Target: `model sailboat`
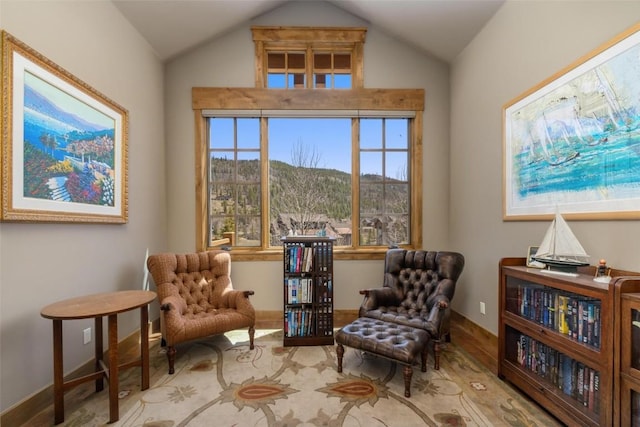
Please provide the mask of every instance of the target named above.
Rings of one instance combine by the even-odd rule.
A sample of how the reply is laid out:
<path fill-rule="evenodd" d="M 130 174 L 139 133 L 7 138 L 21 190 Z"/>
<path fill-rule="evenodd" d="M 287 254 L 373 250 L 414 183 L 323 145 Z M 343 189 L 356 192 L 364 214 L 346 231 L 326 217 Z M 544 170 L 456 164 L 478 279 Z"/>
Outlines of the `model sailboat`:
<path fill-rule="evenodd" d="M 533 257 L 534 260 L 546 264 L 549 270 L 553 270 L 565 272 L 576 272 L 578 266 L 583 266 L 588 265 L 588 255 L 572 231 L 558 211 L 555 218 L 548 229 L 538 250 Z"/>

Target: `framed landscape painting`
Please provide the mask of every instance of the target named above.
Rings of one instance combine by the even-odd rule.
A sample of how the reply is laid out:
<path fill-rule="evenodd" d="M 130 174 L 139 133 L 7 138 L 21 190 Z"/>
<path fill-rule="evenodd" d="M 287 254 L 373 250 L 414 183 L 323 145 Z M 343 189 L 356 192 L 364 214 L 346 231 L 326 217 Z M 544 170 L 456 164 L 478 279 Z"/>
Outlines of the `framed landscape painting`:
<path fill-rule="evenodd" d="M 566 219 L 640 219 L 640 23 L 580 60 L 509 103 L 503 108 L 504 165 L 503 190 L 503 219 L 508 220 L 534 220 L 551 218 L 558 209 Z"/>
<path fill-rule="evenodd" d="M 126 223 L 128 216 L 127 189 L 127 152 L 128 112 L 112 101 L 3 30 L 2 35 L 2 95 L 1 208 L 0 219 L 7 221 Z"/>

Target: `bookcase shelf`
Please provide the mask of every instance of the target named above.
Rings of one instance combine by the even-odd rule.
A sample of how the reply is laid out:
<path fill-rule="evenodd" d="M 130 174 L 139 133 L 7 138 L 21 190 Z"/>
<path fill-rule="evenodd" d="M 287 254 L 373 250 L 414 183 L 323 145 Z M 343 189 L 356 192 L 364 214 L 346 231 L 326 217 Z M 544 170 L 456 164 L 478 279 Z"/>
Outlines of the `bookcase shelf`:
<path fill-rule="evenodd" d="M 625 292 L 625 288 L 617 287 L 621 278 L 614 276 L 621 272 L 613 269 L 610 283 L 600 283 L 593 280 L 595 267 L 580 267 L 576 276 L 549 273 L 526 267 L 525 258 L 503 258 L 499 266 L 499 337 L 498 376 L 519 388 L 567 425 L 612 426 L 614 420 L 614 391 L 618 386 L 612 375 L 616 358 L 614 350 L 615 294 Z M 640 392 L 640 379 L 632 385 Z"/>
<path fill-rule="evenodd" d="M 283 261 L 284 281 L 283 285 L 284 315 L 284 333 L 283 346 L 334 345 L 333 326 L 333 247 L 334 239 L 327 237 L 287 237 L 282 239 L 283 245 Z"/>
<path fill-rule="evenodd" d="M 640 277 L 622 277 L 615 283 L 616 301 L 616 327 L 615 342 L 616 364 L 614 378 L 619 381 L 614 400 L 617 404 L 614 410 L 614 424 L 622 426 L 640 426 Z"/>

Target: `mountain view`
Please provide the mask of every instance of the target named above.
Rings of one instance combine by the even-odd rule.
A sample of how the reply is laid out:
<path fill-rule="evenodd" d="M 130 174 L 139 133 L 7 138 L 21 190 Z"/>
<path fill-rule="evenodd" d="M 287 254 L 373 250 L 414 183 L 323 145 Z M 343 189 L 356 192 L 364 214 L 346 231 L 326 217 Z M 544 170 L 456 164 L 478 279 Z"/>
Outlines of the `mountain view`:
<path fill-rule="evenodd" d="M 280 245 L 280 238 L 291 234 L 304 235 L 326 235 L 336 238 L 338 245 L 352 245 L 351 198 L 351 174 L 333 169 L 296 167 L 284 162 L 272 160 L 270 164 L 270 225 L 271 245 Z M 260 192 L 257 184 L 259 180 L 259 160 L 238 161 L 238 175 L 243 177 L 241 185 L 214 184 L 210 209 L 214 216 L 212 230 L 215 239 L 221 238 L 224 232 L 235 231 L 237 235 L 237 244 L 251 246 L 259 244 L 260 234 L 259 220 Z M 386 185 L 382 185 L 382 177 L 375 175 L 361 176 L 361 244 L 388 244 L 408 241 L 408 203 L 409 197 L 408 184 L 386 180 Z M 233 165 L 231 160 L 213 159 L 212 164 L 212 177 L 232 176 L 223 172 Z M 238 212 L 242 224 L 233 224 L 234 200 L 238 200 Z"/>

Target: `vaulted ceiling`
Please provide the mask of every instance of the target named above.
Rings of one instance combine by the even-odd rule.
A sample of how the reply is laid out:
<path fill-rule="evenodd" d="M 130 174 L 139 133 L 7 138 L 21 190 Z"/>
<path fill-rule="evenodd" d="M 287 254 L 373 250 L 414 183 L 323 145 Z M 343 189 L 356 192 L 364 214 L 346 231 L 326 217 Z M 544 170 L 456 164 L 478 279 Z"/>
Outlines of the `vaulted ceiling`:
<path fill-rule="evenodd" d="M 506 0 L 325 0 L 333 5 L 350 13 L 393 36 L 410 44 L 446 62 L 451 62 L 475 36 Z M 292 1 L 307 2 L 321 0 L 112 0 L 116 6 L 149 43 L 163 61 L 169 60 L 196 46 L 221 35 L 243 23 Z"/>

